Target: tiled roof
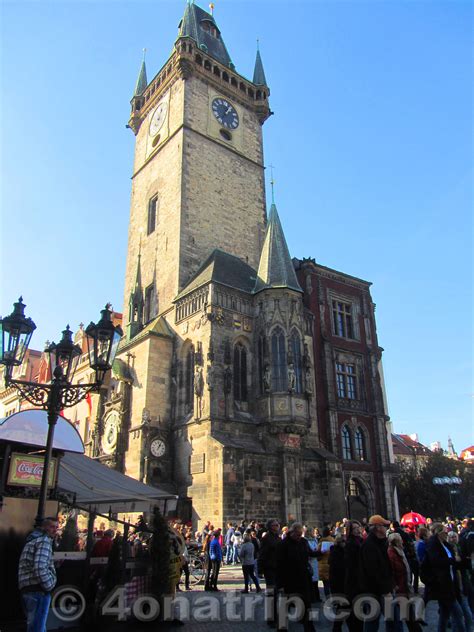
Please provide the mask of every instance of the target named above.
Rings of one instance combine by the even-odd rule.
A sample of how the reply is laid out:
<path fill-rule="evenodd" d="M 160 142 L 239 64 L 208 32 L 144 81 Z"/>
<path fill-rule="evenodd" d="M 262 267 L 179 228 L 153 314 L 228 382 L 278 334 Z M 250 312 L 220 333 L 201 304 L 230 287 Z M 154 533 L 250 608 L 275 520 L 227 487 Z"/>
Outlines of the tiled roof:
<path fill-rule="evenodd" d="M 400 434 L 392 434 L 392 443 L 395 455 L 400 455 L 413 456 L 416 449 L 416 455 L 424 455 L 428 456 L 432 452 L 428 448 L 408 435 Z"/>
<path fill-rule="evenodd" d="M 275 203 L 271 205 L 267 229 L 260 259 L 257 278 L 254 291 L 258 292 L 264 289 L 271 288 L 289 288 L 302 292 L 301 288 L 298 282 L 292 260 L 290 255 Z"/>
<path fill-rule="evenodd" d="M 261 51 L 257 50 L 255 65 L 254 69 L 253 82 L 254 84 L 259 85 L 267 86 L 267 84 L 260 52 Z"/>
<path fill-rule="evenodd" d="M 175 299 L 177 300 L 188 294 L 192 291 L 212 281 L 227 286 L 243 291 L 247 293 L 251 293 L 255 284 L 256 277 L 256 273 L 254 269 L 236 256 L 227 253 L 216 248 Z"/>
<path fill-rule="evenodd" d="M 145 60 L 143 60 L 141 66 L 136 84 L 134 92 L 134 96 L 141 96 L 145 90 L 148 84 L 146 70 Z"/>

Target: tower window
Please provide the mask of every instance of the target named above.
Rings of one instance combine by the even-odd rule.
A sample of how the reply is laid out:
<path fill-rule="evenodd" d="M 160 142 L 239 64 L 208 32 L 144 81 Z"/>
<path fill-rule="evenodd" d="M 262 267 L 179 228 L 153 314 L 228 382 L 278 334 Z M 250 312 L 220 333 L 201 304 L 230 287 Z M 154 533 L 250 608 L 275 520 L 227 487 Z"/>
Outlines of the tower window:
<path fill-rule="evenodd" d="M 147 230 L 147 236 L 154 232 L 156 225 L 157 206 L 158 200 L 158 196 L 156 195 L 149 200 L 148 207 Z"/>
<path fill-rule="evenodd" d="M 247 389 L 247 352 L 245 347 L 241 343 L 237 343 L 234 348 L 234 364 L 233 368 L 234 388 L 234 401 L 246 402 L 248 394 Z"/>
<path fill-rule="evenodd" d="M 156 311 L 155 306 L 156 305 L 154 284 L 152 284 L 145 289 L 144 321 L 145 323 L 149 322 L 156 315 Z"/>
<path fill-rule="evenodd" d="M 266 390 L 264 381 L 265 365 L 266 358 L 267 354 L 266 347 L 266 340 L 263 335 L 259 337 L 258 346 L 258 360 L 259 382 L 259 389 L 261 394 L 264 394 Z"/>
<path fill-rule="evenodd" d="M 287 390 L 287 366 L 286 355 L 285 336 L 283 330 L 279 327 L 277 327 L 272 335 L 272 361 L 271 368 L 272 390 L 276 392 L 282 392 Z"/>
<path fill-rule="evenodd" d="M 333 322 L 333 328 L 335 335 L 347 338 L 354 339 L 354 335 L 352 315 L 352 307 L 350 303 L 345 303 L 340 301 L 332 300 Z"/>
<path fill-rule="evenodd" d="M 342 458 L 345 460 L 352 460 L 351 432 L 347 426 L 343 426 L 341 431 L 342 451 Z"/>
<path fill-rule="evenodd" d="M 359 426 L 355 434 L 355 454 L 356 460 L 360 460 L 363 461 L 367 460 L 365 441 L 365 437 L 361 428 Z"/>
<path fill-rule="evenodd" d="M 336 369 L 337 391 L 339 397 L 344 398 L 353 399 L 353 400 L 357 399 L 357 388 L 355 368 L 353 364 L 348 364 L 336 363 Z"/>

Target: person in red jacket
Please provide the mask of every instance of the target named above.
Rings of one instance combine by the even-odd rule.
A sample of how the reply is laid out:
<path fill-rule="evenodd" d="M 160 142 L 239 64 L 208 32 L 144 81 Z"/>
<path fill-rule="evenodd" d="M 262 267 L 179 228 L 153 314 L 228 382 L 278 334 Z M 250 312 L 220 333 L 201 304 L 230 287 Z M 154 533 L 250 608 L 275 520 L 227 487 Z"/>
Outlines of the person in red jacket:
<path fill-rule="evenodd" d="M 94 544 L 91 554 L 91 557 L 108 557 L 113 543 L 114 531 L 111 529 L 107 529 L 104 534 L 103 537 Z"/>
<path fill-rule="evenodd" d="M 396 596 L 408 598 L 415 593 L 411 581 L 411 571 L 410 566 L 404 551 L 402 538 L 400 534 L 395 532 L 389 535 L 388 540 L 388 547 L 387 551 L 391 566 L 394 580 L 394 591 Z M 422 629 L 420 622 L 416 621 L 411 608 L 409 618 L 405 621 L 409 632 L 420 632 Z M 395 629 L 402 630 L 402 624 L 397 618 L 395 622 Z"/>

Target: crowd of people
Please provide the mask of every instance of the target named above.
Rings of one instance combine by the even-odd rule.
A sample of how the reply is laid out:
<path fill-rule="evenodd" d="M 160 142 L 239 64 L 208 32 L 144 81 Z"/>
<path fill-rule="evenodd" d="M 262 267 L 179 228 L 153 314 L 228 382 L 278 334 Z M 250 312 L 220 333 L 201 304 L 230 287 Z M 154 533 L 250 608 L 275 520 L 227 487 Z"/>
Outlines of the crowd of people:
<path fill-rule="evenodd" d="M 439 614 L 438 632 L 444 632 L 451 624 L 453 632 L 473 632 L 474 590 L 474 519 L 435 521 L 428 519 L 425 524 L 403 527 L 397 522 L 389 522 L 379 515 L 373 515 L 367 521 L 347 520 L 314 528 L 296 522 L 283 526 L 275 518 L 264 523 L 253 520 L 227 524 L 224 531 L 208 522 L 201 531 L 193 532 L 192 524 L 170 523 L 170 532 L 176 534 L 185 589 L 190 590 L 189 575 L 190 550 L 199 551 L 205 561 L 204 591 L 219 592 L 219 575 L 223 565 L 242 567 L 242 592 L 261 591 L 264 580 L 267 595 L 298 596 L 304 605 L 301 621 L 306 632 L 314 629 L 309 613 L 313 603 L 322 601 L 321 586 L 324 598 L 336 596 L 344 600 L 338 602 L 336 614 L 343 614 L 333 622 L 333 632 L 343 629 L 343 619 L 350 632 L 376 632 L 384 609 L 370 620 L 357 605 L 359 597 L 370 595 L 383 606 L 389 600 L 418 596 L 422 602 L 437 601 Z M 43 630 L 56 577 L 52 553 L 63 542 L 68 530 L 65 523 L 59 536 L 57 519 L 49 518 L 28 537 L 21 556 L 19 568 L 19 584 L 28 621 L 28 630 Z M 385 621 L 388 632 L 402 632 L 404 622 L 410 632 L 421 632 L 426 624 L 413 607 L 402 613 L 396 602 Z M 115 537 L 122 536 L 102 523 L 93 535 L 92 557 L 108 557 Z M 130 558 L 145 555 L 152 535 L 143 520 L 128 537 Z M 268 616 L 268 624 L 276 627 L 279 621 L 277 598 L 272 598 L 273 613 Z"/>
<path fill-rule="evenodd" d="M 207 558 L 205 590 L 217 591 L 221 565 L 242 565 L 244 592 L 249 592 L 252 582 L 257 592 L 261 590 L 259 578 L 264 578 L 266 588 L 301 597 L 305 606 L 303 625 L 308 630 L 314 629 L 307 615 L 312 603 L 321 601 L 320 582 L 326 598 L 332 595 L 343 596 L 349 604 L 355 604 L 358 596 L 370 594 L 382 604 L 384 598 L 409 598 L 419 593 L 420 577 L 424 585 L 422 599 L 425 604 L 432 600 L 438 601 L 439 611 L 439 632 L 444 632 L 452 620 L 454 632 L 473 632 L 474 589 L 473 578 L 474 548 L 474 519 L 458 521 L 448 518 L 443 522 L 426 521 L 426 525 L 410 525 L 407 529 L 395 521 L 391 523 L 378 514 L 366 521 L 344 520 L 319 529 L 296 523 L 282 527 L 277 520 L 270 520 L 264 525 L 256 521 L 229 523 L 224 533 L 209 522 L 195 536 Z M 345 622 L 350 632 L 370 632 L 378 630 L 381 614 L 371 621 L 364 621 L 355 608 L 349 606 Z M 404 619 L 409 632 L 420 632 L 426 624 L 413 608 L 409 608 Z M 396 603 L 386 623 L 386 630 L 398 632 L 404 629 Z M 334 621 L 333 631 L 342 630 L 342 620 Z M 275 615 L 268 623 L 272 626 L 276 620 Z"/>

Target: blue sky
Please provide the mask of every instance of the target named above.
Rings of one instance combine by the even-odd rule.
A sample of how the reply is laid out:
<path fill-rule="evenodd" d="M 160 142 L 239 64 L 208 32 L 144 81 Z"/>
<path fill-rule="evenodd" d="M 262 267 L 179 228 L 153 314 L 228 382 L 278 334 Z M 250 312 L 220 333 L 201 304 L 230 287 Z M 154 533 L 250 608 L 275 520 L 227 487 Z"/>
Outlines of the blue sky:
<path fill-rule="evenodd" d="M 472 324 L 472 138 L 472 6 L 470 2 L 307 2 L 215 0 L 215 17 L 238 72 L 251 78 L 258 37 L 270 91 L 273 115 L 264 126 L 266 165 L 275 164 L 276 200 L 292 256 L 313 256 L 320 263 L 372 281 L 391 417 L 397 433 L 418 432 L 422 441 L 441 440 L 445 447 L 450 434 L 458 451 L 473 443 Z M 122 304 L 134 135 L 124 128 L 144 46 L 147 50 L 147 74 L 150 80 L 169 56 L 185 1 L 31 2 L 5 1 L 1 5 L 1 277 L 0 314 L 10 313 L 12 303 L 21 293 L 37 326 L 31 346 L 41 348 L 45 340 L 58 339 L 63 326 L 96 320 L 100 309 L 108 300 L 121 312 Z"/>

